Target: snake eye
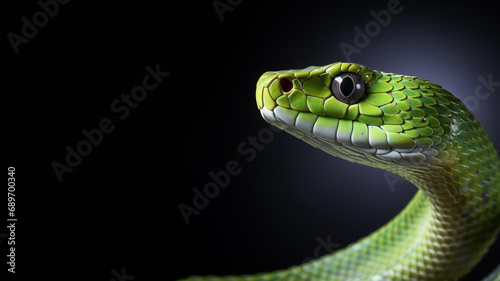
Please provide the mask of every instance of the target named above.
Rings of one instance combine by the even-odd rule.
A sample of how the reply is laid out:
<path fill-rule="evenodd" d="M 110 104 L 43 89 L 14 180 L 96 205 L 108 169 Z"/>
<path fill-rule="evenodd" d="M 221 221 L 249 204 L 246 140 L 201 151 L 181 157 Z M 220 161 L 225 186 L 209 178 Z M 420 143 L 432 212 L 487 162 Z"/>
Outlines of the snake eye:
<path fill-rule="evenodd" d="M 347 73 L 341 73 L 334 77 L 331 85 L 331 89 L 334 95 L 338 100 L 348 104 L 356 103 L 362 99 L 365 93 L 365 82 L 362 77 L 355 73 Z"/>

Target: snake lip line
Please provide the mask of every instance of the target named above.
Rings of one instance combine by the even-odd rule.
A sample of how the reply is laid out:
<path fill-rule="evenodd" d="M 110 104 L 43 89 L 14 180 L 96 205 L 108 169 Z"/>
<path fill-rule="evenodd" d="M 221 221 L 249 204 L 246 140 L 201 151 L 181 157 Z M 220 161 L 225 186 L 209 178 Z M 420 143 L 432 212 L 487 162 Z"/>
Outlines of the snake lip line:
<path fill-rule="evenodd" d="M 316 144 L 317 147 L 323 146 L 342 147 L 361 154 L 353 157 L 367 157 L 376 156 L 378 159 L 372 157 L 374 161 L 391 160 L 396 161 L 400 164 L 405 165 L 419 165 L 425 167 L 431 165 L 423 161 L 435 162 L 438 161 L 435 157 L 438 153 L 433 147 L 391 147 L 375 148 L 368 145 L 363 146 L 359 146 L 352 142 L 352 135 L 350 135 L 342 141 L 339 141 L 339 134 L 334 130 L 323 131 L 322 128 L 316 125 L 318 119 L 308 124 L 297 125 L 297 117 L 294 118 L 285 112 L 278 106 L 272 111 L 264 107 L 260 109 L 262 117 L 271 124 L 281 129 L 292 131 L 297 135 L 302 135 L 298 138 L 304 139 L 310 137 L 314 137 L 317 139 Z"/>

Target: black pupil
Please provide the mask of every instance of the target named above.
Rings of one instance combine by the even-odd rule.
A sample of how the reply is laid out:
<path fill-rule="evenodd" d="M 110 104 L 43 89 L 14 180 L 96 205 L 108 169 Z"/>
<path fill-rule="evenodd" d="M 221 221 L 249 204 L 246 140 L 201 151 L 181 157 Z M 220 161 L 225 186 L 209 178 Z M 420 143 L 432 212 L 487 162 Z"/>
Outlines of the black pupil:
<path fill-rule="evenodd" d="M 351 78 L 347 76 L 342 81 L 340 85 L 340 89 L 341 93 L 345 96 L 350 96 L 353 91 L 354 87 L 354 83 L 352 79 Z"/>

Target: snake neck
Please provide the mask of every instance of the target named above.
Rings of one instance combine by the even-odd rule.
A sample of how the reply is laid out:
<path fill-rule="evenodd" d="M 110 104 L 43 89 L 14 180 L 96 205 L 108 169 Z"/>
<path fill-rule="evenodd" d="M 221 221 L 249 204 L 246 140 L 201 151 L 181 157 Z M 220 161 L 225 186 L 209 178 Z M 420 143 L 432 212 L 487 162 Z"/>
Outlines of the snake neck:
<path fill-rule="evenodd" d="M 445 276 L 450 272 L 454 272 L 456 278 L 460 278 L 470 271 L 474 265 L 478 263 L 496 238 L 500 230 L 500 161 L 491 141 L 487 138 L 483 141 L 472 146 L 463 140 L 475 137 L 471 134 L 464 134 L 456 139 L 453 144 L 456 152 L 455 160 L 444 166 L 432 166 L 428 169 L 422 170 L 416 169 L 409 171 L 397 170 L 393 171 L 410 181 L 424 193 L 429 203 L 429 219 L 422 234 L 422 238 L 415 250 L 416 256 L 422 255 L 423 259 L 435 265 L 435 276 Z M 415 259 L 406 261 L 409 264 L 419 267 Z M 475 134 L 481 135 L 486 134 L 481 127 Z"/>

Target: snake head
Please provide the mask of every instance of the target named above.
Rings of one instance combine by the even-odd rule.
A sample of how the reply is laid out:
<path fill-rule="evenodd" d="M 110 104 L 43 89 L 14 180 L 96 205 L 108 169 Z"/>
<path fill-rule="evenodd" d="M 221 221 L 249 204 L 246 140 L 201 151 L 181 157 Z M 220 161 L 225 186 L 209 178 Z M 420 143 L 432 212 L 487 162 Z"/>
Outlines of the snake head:
<path fill-rule="evenodd" d="M 266 121 L 331 154 L 349 161 L 377 167 L 402 166 L 428 167 L 432 165 L 447 165 L 455 159 L 456 152 L 453 148 L 459 139 L 458 126 L 463 126 L 460 131 L 480 126 L 472 115 L 459 100 L 435 83 L 415 77 L 377 71 L 355 63 L 339 62 L 320 67 L 314 66 L 298 70 L 274 71 L 264 73 L 257 82 L 256 95 L 257 106 Z"/>

